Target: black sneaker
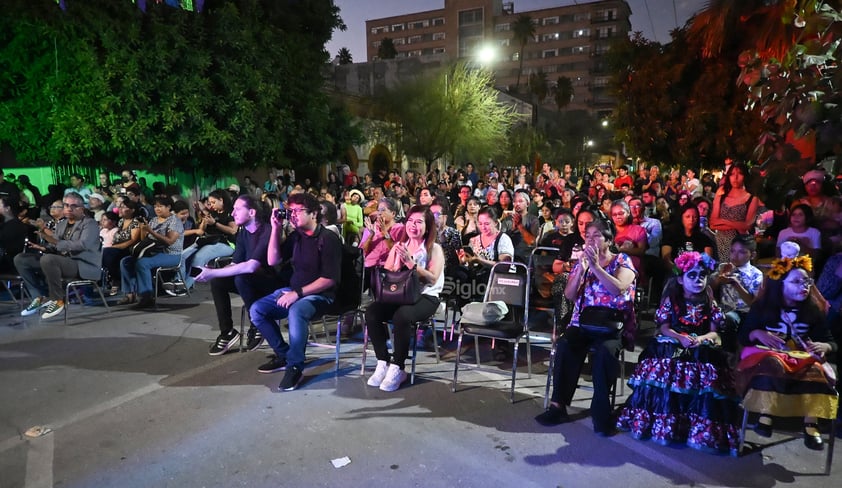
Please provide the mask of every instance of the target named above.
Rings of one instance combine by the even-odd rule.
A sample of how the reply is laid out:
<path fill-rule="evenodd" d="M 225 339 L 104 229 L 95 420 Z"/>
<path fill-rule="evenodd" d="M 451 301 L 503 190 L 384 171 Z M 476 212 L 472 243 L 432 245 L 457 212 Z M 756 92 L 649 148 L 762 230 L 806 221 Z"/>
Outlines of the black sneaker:
<path fill-rule="evenodd" d="M 272 355 L 270 360 L 266 363 L 258 367 L 258 372 L 261 373 L 268 374 L 278 372 L 286 369 L 287 362 L 285 358 L 280 358 L 275 355 Z"/>
<path fill-rule="evenodd" d="M 262 345 L 264 340 L 262 334 L 259 329 L 254 326 L 250 326 L 247 332 L 246 350 L 253 351 Z"/>
<path fill-rule="evenodd" d="M 302 370 L 296 366 L 292 366 L 286 369 L 285 375 L 278 388 L 283 391 L 291 391 L 296 389 L 301 381 L 303 375 Z"/>
<path fill-rule="evenodd" d="M 229 334 L 220 334 L 214 344 L 209 348 L 209 355 L 214 356 L 223 355 L 232 347 L 237 343 L 240 335 L 236 330 L 232 330 Z"/>
<path fill-rule="evenodd" d="M 540 425 L 547 426 L 556 426 L 570 421 L 570 418 L 564 406 L 558 406 L 550 405 L 549 409 L 548 409 L 534 418 Z"/>

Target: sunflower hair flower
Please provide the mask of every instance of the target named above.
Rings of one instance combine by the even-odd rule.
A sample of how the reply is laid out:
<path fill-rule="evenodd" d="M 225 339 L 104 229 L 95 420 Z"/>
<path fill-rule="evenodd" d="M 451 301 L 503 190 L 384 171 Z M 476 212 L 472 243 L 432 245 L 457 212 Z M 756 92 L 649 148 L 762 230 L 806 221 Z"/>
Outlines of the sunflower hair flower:
<path fill-rule="evenodd" d="M 812 260 L 810 256 L 806 255 L 794 258 L 783 258 L 774 260 L 768 273 L 769 278 L 775 280 L 780 280 L 785 276 L 793 269 L 798 268 L 803 269 L 808 272 L 812 272 Z"/>

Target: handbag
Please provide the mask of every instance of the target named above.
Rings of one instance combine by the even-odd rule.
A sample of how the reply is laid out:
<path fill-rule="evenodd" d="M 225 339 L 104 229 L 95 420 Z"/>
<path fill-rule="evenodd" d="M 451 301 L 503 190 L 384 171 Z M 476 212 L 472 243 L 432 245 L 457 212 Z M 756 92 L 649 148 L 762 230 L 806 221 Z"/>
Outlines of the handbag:
<path fill-rule="evenodd" d="M 411 305 L 417 303 L 421 296 L 421 284 L 418 275 L 415 271 L 415 267 L 408 269 L 404 269 L 397 271 L 390 271 L 381 266 L 376 266 L 373 271 L 371 287 L 374 295 L 375 301 L 382 303 L 401 305 Z"/>
<path fill-rule="evenodd" d="M 579 317 L 579 326 L 581 330 L 592 336 L 598 336 L 605 337 L 618 334 L 624 325 L 624 314 L 622 310 L 603 306 L 588 306 L 581 310 Z"/>
<path fill-rule="evenodd" d="M 154 256 L 164 251 L 166 246 L 150 236 L 148 236 L 132 246 L 131 251 L 131 256 L 137 259 Z"/>
<path fill-rule="evenodd" d="M 206 245 L 217 244 L 223 241 L 224 236 L 217 234 L 205 234 L 198 237 L 195 242 L 195 245 L 199 248 L 206 246 Z"/>

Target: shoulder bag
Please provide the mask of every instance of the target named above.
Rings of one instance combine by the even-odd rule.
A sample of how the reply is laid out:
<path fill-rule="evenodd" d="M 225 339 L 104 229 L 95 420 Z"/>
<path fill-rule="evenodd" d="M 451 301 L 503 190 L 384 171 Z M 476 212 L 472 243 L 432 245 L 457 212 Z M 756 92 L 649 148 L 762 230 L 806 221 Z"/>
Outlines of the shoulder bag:
<path fill-rule="evenodd" d="M 397 271 L 390 271 L 381 266 L 376 266 L 373 271 L 371 284 L 375 300 L 376 302 L 399 305 L 411 305 L 417 303 L 421 296 L 422 287 L 415 267 L 408 269 L 404 269 Z"/>
<path fill-rule="evenodd" d="M 147 236 L 131 247 L 131 256 L 137 259 L 154 256 L 162 252 L 166 249 L 166 246 L 150 236 Z"/>
<path fill-rule="evenodd" d="M 589 336 L 608 339 L 612 336 L 618 336 L 624 326 L 625 320 L 625 314 L 623 310 L 618 309 L 606 306 L 589 306 L 583 307 L 584 299 L 584 292 L 591 277 L 590 272 L 588 271 L 579 294 L 579 305 L 580 309 L 579 320 L 579 328 Z"/>

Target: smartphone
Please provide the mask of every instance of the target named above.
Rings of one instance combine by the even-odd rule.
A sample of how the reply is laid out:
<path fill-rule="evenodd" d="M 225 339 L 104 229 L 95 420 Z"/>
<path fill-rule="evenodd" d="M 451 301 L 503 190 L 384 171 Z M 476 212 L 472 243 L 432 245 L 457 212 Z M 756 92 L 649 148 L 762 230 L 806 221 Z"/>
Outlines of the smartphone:
<path fill-rule="evenodd" d="M 475 255 L 473 250 L 471 246 L 463 246 L 463 251 L 468 255 L 473 256 Z"/>
<path fill-rule="evenodd" d="M 191 267 L 190 272 L 189 270 L 189 275 L 194 278 L 201 274 L 203 270 L 202 268 L 195 267 Z"/>

